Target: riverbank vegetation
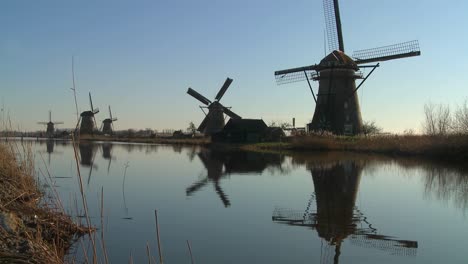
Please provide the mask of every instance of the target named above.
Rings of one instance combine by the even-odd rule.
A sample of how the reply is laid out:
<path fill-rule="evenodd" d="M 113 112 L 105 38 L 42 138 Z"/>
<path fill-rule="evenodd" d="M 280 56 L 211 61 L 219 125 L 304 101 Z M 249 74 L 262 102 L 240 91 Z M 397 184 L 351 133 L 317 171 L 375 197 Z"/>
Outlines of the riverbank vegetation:
<path fill-rule="evenodd" d="M 30 147 L 23 145 L 19 146 L 14 144 L 0 143 L 0 263 L 62 263 L 65 256 L 74 241 L 88 230 L 74 223 L 70 217 L 65 214 L 59 200 L 55 198 L 50 198 L 45 188 L 41 186 L 35 177 L 34 158 Z"/>

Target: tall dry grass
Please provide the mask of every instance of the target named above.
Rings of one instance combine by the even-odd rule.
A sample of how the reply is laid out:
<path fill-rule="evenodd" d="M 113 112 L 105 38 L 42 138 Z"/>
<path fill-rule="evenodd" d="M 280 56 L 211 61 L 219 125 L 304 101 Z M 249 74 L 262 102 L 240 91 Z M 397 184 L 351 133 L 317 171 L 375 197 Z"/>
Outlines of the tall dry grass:
<path fill-rule="evenodd" d="M 14 142 L 6 143 L 2 142 L 0 146 L 0 263 L 63 263 L 63 258 L 75 240 L 84 233 L 85 229 L 75 224 L 63 211 L 60 203 L 45 199 L 45 191 L 40 189 L 35 177 L 34 157 L 30 144 Z"/>
<path fill-rule="evenodd" d="M 417 135 L 405 135 L 371 136 L 367 137 L 361 136 L 348 137 L 327 135 L 328 136 L 308 135 L 309 136 L 292 137 L 286 148 L 294 150 L 313 151 L 351 151 L 377 153 L 404 155 L 418 155 L 446 159 L 451 159 L 462 160 L 468 158 L 468 135 L 453 135 L 439 136 Z"/>

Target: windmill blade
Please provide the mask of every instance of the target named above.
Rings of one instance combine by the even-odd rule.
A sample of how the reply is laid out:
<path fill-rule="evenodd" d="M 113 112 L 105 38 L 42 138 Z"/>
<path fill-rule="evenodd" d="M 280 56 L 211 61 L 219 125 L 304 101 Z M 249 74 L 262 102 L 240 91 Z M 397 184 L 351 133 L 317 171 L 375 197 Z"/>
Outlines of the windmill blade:
<path fill-rule="evenodd" d="M 114 121 L 112 122 L 119 120 L 116 118 L 112 118 L 111 121 Z"/>
<path fill-rule="evenodd" d="M 329 50 L 331 52 L 335 50 L 339 50 L 344 52 L 344 46 L 342 32 L 340 15 L 339 8 L 338 0 L 323 0 L 323 4 L 325 17 L 327 37 L 328 40 Z"/>
<path fill-rule="evenodd" d="M 228 197 L 224 192 L 220 186 L 219 183 L 219 181 L 216 181 L 214 184 L 215 190 L 219 197 L 223 203 L 225 207 L 229 207 L 231 205 L 230 201 Z"/>
<path fill-rule="evenodd" d="M 50 109 L 49 112 L 49 122 L 52 122 L 51 113 Z"/>
<path fill-rule="evenodd" d="M 37 122 L 37 124 L 46 125 L 49 123 L 47 122 Z"/>
<path fill-rule="evenodd" d="M 111 108 L 110 105 L 108 107 L 111 121 L 113 119 L 112 116 Z"/>
<path fill-rule="evenodd" d="M 194 90 L 190 88 L 188 88 L 187 93 L 198 100 L 202 103 L 206 105 L 212 104 L 211 103 L 211 101 Z"/>
<path fill-rule="evenodd" d="M 204 179 L 198 181 L 191 185 L 190 187 L 186 188 L 186 195 L 190 195 L 195 192 L 202 188 L 204 186 L 209 182 L 208 178 L 204 178 Z"/>
<path fill-rule="evenodd" d="M 197 129 L 199 132 L 203 132 L 207 125 L 208 121 L 208 115 L 206 116 L 205 117 L 202 122 Z"/>
<path fill-rule="evenodd" d="M 215 98 L 215 100 L 220 101 L 220 100 L 228 88 L 231 84 L 233 80 L 234 79 L 227 78 L 225 82 L 218 93 Z"/>
<path fill-rule="evenodd" d="M 223 112 L 231 118 L 234 119 L 241 119 L 241 117 L 233 112 L 229 109 L 223 106 L 222 106 L 223 108 Z"/>
<path fill-rule="evenodd" d="M 90 105 L 90 109 L 93 113 L 94 110 L 92 100 L 91 94 L 89 91 L 89 97 Z"/>
<path fill-rule="evenodd" d="M 359 233 L 357 234 L 353 234 L 350 239 L 352 244 L 360 246 L 366 248 L 374 248 L 389 252 L 395 255 L 416 256 L 418 245 L 418 241 L 402 240 L 392 237 L 376 234 L 363 234 Z"/>
<path fill-rule="evenodd" d="M 419 44 L 417 40 L 410 41 L 381 47 L 356 51 L 354 52 L 352 57 L 354 58 L 356 63 L 360 64 L 398 59 L 407 57 L 418 56 L 421 54 Z"/>
<path fill-rule="evenodd" d="M 275 78 L 278 85 L 279 85 L 296 82 L 304 81 L 308 79 L 312 79 L 315 75 L 317 70 L 319 69 L 318 65 L 312 65 L 310 66 L 301 67 L 277 71 L 275 73 Z"/>
<path fill-rule="evenodd" d="M 62 124 L 64 124 L 64 122 L 60 121 L 58 122 L 54 122 L 55 125 Z"/>

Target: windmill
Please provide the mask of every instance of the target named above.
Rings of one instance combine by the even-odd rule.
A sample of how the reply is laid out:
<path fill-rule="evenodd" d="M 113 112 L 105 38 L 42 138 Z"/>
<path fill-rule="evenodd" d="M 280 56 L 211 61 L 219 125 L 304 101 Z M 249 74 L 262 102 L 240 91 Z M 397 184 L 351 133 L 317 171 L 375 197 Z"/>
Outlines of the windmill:
<path fill-rule="evenodd" d="M 116 119 L 118 118 L 113 118 L 110 105 L 108 106 L 109 110 L 109 118 L 107 118 L 102 121 L 102 130 L 103 134 L 105 134 L 112 135 L 114 131 L 113 122 L 118 120 Z"/>
<path fill-rule="evenodd" d="M 326 241 L 326 251 L 321 257 L 321 263 L 338 263 L 341 252 L 341 247 L 344 241 L 349 238 L 351 243 L 358 246 L 382 250 L 394 255 L 415 256 L 418 245 L 418 241 L 404 240 L 380 234 L 376 228 L 370 223 L 368 219 L 355 205 L 357 195 L 363 166 L 351 160 L 345 160 L 332 164 L 321 164 L 310 167 L 315 191 L 311 196 L 305 210 L 295 210 L 276 208 L 272 217 L 273 221 L 293 226 L 298 226 L 307 227 L 316 230 L 320 238 Z M 315 211 L 313 207 L 314 199 L 316 204 Z M 334 248 L 334 252 L 330 251 Z"/>
<path fill-rule="evenodd" d="M 278 84 L 282 84 L 306 80 L 312 93 L 316 105 L 312 121 L 307 125 L 309 131 L 330 131 L 336 134 L 359 134 L 362 130 L 362 120 L 358 98 L 356 92 L 379 65 L 378 62 L 420 55 L 419 45 L 417 40 L 382 47 L 362 50 L 354 52 L 352 58 L 345 54 L 338 0 L 323 0 L 329 49 L 331 53 L 321 60 L 319 64 L 283 70 L 275 72 L 275 77 Z M 319 81 L 318 93 L 316 97 L 309 80 Z M 361 71 L 362 68 L 373 68 L 364 78 Z M 356 87 L 356 79 L 363 79 Z M 371 65 L 368 64 L 377 62 L 377 64 Z"/>
<path fill-rule="evenodd" d="M 228 116 L 233 119 L 241 119 L 241 117 L 230 110 L 229 108 L 225 107 L 219 102 L 233 80 L 228 77 L 225 82 L 219 91 L 215 98 L 213 102 L 211 101 L 194 90 L 188 87 L 187 93 L 195 98 L 205 105 L 207 106 L 201 107 L 202 111 L 206 114 L 205 118 L 199 126 L 197 130 L 207 135 L 211 135 L 218 132 L 222 130 L 225 124 L 224 113 Z M 202 108 L 208 108 L 208 113 L 205 113 Z"/>
<path fill-rule="evenodd" d="M 80 115 L 81 119 L 80 132 L 80 134 L 92 134 L 94 133 L 95 125 L 96 125 L 95 114 L 99 113 L 99 108 L 93 108 L 91 93 L 89 93 L 90 109 L 90 110 L 82 112 Z"/>
<path fill-rule="evenodd" d="M 49 109 L 49 121 L 47 122 L 38 122 L 38 124 L 46 125 L 47 126 L 46 131 L 46 135 L 49 139 L 50 138 L 54 137 L 55 129 L 55 125 L 62 124 L 64 123 L 62 122 L 53 122 L 51 116 L 51 112 Z"/>

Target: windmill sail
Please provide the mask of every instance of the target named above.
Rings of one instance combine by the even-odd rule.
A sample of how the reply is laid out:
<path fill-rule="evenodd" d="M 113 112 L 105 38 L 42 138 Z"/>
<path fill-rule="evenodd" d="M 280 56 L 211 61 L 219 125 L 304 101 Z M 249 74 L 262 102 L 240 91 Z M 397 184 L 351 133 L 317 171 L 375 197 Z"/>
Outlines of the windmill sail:
<path fill-rule="evenodd" d="M 339 12 L 339 7 L 338 0 L 323 0 L 323 4 L 326 24 L 326 29 L 329 48 L 329 51 L 339 50 L 344 52 L 344 45 L 342 33 L 340 13 Z"/>
<path fill-rule="evenodd" d="M 190 88 L 188 88 L 187 93 L 198 100 L 202 103 L 206 105 L 212 104 L 211 103 L 211 101 L 205 97 L 194 90 Z"/>
<path fill-rule="evenodd" d="M 225 114 L 229 116 L 230 118 L 235 119 L 241 119 L 241 116 L 240 116 L 236 114 L 226 107 L 223 106 L 223 110 Z"/>
<path fill-rule="evenodd" d="M 275 78 L 278 85 L 296 82 L 304 81 L 308 79 L 312 79 L 315 75 L 318 68 L 318 65 L 310 65 L 312 66 L 307 66 L 278 71 L 275 72 Z"/>
<path fill-rule="evenodd" d="M 227 78 L 225 82 L 218 93 L 215 98 L 215 100 L 219 101 L 222 97 L 228 88 L 231 84 L 233 80 L 234 79 Z"/>
<path fill-rule="evenodd" d="M 415 56 L 419 56 L 421 54 L 420 51 L 419 44 L 417 40 L 410 41 L 376 48 L 354 51 L 353 56 L 352 56 L 357 64 L 362 64 L 390 60 L 403 58 Z"/>

